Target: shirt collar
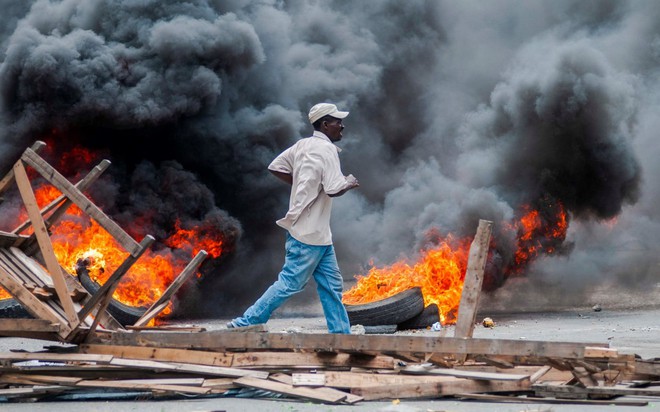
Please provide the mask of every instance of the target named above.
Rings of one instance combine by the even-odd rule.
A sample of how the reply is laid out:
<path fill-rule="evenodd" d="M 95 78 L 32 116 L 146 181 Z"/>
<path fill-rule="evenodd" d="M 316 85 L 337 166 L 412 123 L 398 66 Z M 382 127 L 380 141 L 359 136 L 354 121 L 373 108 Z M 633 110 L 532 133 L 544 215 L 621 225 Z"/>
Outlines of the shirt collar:
<path fill-rule="evenodd" d="M 342 149 L 334 144 L 327 135 L 319 131 L 315 130 L 313 133 L 312 137 L 315 137 L 320 138 L 332 144 L 336 147 L 337 151 L 341 153 Z"/>

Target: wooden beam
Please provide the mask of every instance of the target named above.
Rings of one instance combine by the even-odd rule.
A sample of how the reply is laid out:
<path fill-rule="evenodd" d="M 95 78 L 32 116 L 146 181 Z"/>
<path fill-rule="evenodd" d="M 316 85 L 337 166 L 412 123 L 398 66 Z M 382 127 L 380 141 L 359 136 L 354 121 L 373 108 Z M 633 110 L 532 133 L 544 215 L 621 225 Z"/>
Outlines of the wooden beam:
<path fill-rule="evenodd" d="M 23 163 L 19 160 L 14 167 L 14 171 L 15 177 L 24 205 L 32 223 L 37 240 L 48 271 L 53 281 L 60 302 L 66 314 L 67 319 L 72 329 L 78 326 L 79 322 L 67 285 L 62 274 L 60 265 L 55 255 L 48 231 L 39 210 L 38 205 Z"/>
<path fill-rule="evenodd" d="M 318 388 L 313 388 L 316 394 L 321 394 L 328 397 L 337 396 L 337 397 L 344 396 L 345 398 L 342 402 L 349 404 L 353 404 L 363 400 L 361 396 L 354 395 L 349 393 L 343 392 L 333 388 L 327 387 L 316 387 Z M 269 379 L 289 385 L 294 387 L 305 386 L 295 382 L 297 381 L 301 382 L 301 376 L 304 375 L 308 379 L 315 375 L 317 380 L 319 376 L 323 377 L 323 374 L 297 374 L 289 375 L 283 373 L 279 373 L 270 376 Z M 296 375 L 298 375 L 298 379 L 296 379 Z"/>
<path fill-rule="evenodd" d="M 17 280 L 9 269 L 5 266 L 4 262 L 0 262 L 0 284 L 17 300 L 24 306 L 29 313 L 38 318 L 43 319 L 56 324 L 60 324 L 60 333 L 66 334 L 72 330 L 71 326 L 67 323 L 66 319 L 62 317 L 54 310 L 31 293 L 22 283 Z"/>
<path fill-rule="evenodd" d="M 78 377 L 59 376 L 41 375 L 28 374 L 17 372 L 19 373 L 3 373 L 0 377 L 0 382 L 5 383 L 34 385 L 47 384 L 74 384 L 83 379 Z"/>
<path fill-rule="evenodd" d="M 192 373 L 202 375 L 228 377 L 253 377 L 259 379 L 265 379 L 269 376 L 268 372 L 254 370 L 248 370 L 215 366 L 197 365 L 185 363 L 173 362 L 163 362 L 131 359 L 113 358 L 109 365 L 117 366 L 121 366 L 138 369 L 145 369 L 159 371 L 171 371 L 185 373 Z"/>
<path fill-rule="evenodd" d="M 46 219 L 46 226 L 51 227 L 64 213 L 73 202 L 64 195 L 60 195 L 60 196 L 44 207 L 40 211 L 43 216 L 49 212 L 57 207 L 57 209 Z M 88 188 L 109 166 L 111 164 L 109 160 L 103 160 L 100 164 L 95 167 L 82 179 L 74 186 L 82 192 Z M 31 225 L 31 221 L 28 219 L 11 232 L 15 234 L 19 234 Z M 58 208 L 57 206 L 61 203 L 62 203 Z"/>
<path fill-rule="evenodd" d="M 247 332 L 237 333 L 223 330 L 194 333 L 168 332 L 137 332 L 125 333 L 121 332 L 111 333 L 97 332 L 88 343 L 104 343 L 118 345 L 141 346 L 219 350 L 238 348 L 245 350 L 275 350 L 279 349 L 358 353 L 363 351 L 370 352 L 379 352 L 384 354 L 404 352 L 468 354 L 552 357 L 578 359 L 583 357 L 586 346 L 596 346 L 607 347 L 609 344 L 541 341 L 506 339 L 468 339 L 445 337 L 397 335 L 369 335 Z"/>
<path fill-rule="evenodd" d="M 10 186 L 14 179 L 14 172 L 13 167 L 0 181 L 0 194 L 4 193 Z M 31 147 L 31 151 L 38 152 L 46 146 L 46 143 L 42 141 L 36 141 Z"/>
<path fill-rule="evenodd" d="M 65 195 L 83 211 L 96 221 L 110 234 L 132 255 L 140 253 L 140 245 L 117 224 L 113 221 L 70 182 L 42 158 L 30 149 L 26 149 L 21 159 L 32 167 L 61 192 Z"/>
<path fill-rule="evenodd" d="M 95 387 L 106 388 L 129 389 L 144 389 L 161 392 L 187 393 L 191 394 L 202 395 L 211 393 L 212 388 L 206 388 L 184 385 L 165 384 L 157 383 L 151 383 L 146 380 L 140 383 L 133 381 L 125 382 L 127 381 L 101 380 L 81 380 L 74 385 L 78 387 Z"/>
<path fill-rule="evenodd" d="M 394 369 L 396 360 L 388 356 L 369 357 L 339 353 L 320 352 L 316 353 L 284 352 L 216 352 L 187 349 L 176 349 L 130 346 L 97 345 L 81 344 L 78 349 L 83 353 L 112 355 L 123 358 L 151 360 L 171 362 L 176 361 L 203 365 L 233 367 L 267 367 L 290 368 L 346 367 L 355 367 L 385 369 Z"/>
<path fill-rule="evenodd" d="M 539 398 L 528 396 L 512 396 L 504 395 L 482 394 L 457 394 L 456 397 L 462 399 L 466 399 L 482 401 L 490 401 L 500 403 L 527 403 L 562 404 L 593 405 L 606 405 L 629 406 L 647 406 L 649 401 L 625 400 L 618 400 L 614 399 L 608 400 L 569 399 L 558 399 L 545 397 Z"/>
<path fill-rule="evenodd" d="M 488 252 L 493 222 L 484 220 L 480 220 L 476 235 L 470 247 L 466 273 L 458 311 L 458 317 L 455 329 L 455 337 L 462 338 L 468 338 L 472 337 L 483 280 L 484 273 Z"/>
<path fill-rule="evenodd" d="M 527 375 L 517 374 L 494 373 L 474 371 L 468 371 L 455 369 L 435 368 L 418 368 L 411 366 L 401 369 L 402 374 L 424 375 L 427 376 L 431 375 L 444 376 L 451 376 L 459 378 L 465 378 L 481 380 L 497 380 L 516 381 L 529 380 L 531 376 Z"/>
<path fill-rule="evenodd" d="M 143 326 L 165 309 L 171 298 L 179 289 L 196 271 L 201 264 L 206 258 L 208 253 L 202 249 L 189 263 L 169 286 L 157 301 L 153 303 L 151 307 L 134 323 L 134 326 Z"/>
<path fill-rule="evenodd" d="M 5 352 L 0 354 L 0 361 L 20 361 L 33 360 L 51 362 L 87 362 L 102 363 L 106 364 L 111 362 L 114 357 L 110 355 L 75 353 L 60 353 L 38 352 Z"/>
<path fill-rule="evenodd" d="M 346 389 L 361 387 L 374 387 L 394 385 L 402 385 L 422 383 L 438 383 L 454 381 L 455 378 L 446 376 L 406 375 L 383 373 L 384 374 L 374 373 L 362 373 L 338 371 L 324 371 L 322 374 L 324 378 L 326 386 L 330 387 Z"/>
<path fill-rule="evenodd" d="M 547 365 L 541 368 L 530 376 L 530 381 L 531 383 L 535 383 L 539 380 L 551 370 L 553 369 L 551 366 Z"/>
<path fill-rule="evenodd" d="M 564 396 L 577 395 L 586 397 L 593 395 L 622 396 L 660 396 L 660 388 L 656 387 L 643 388 L 639 388 L 620 386 L 607 387 L 595 386 L 589 386 L 583 387 L 566 385 L 544 384 L 534 384 L 531 388 L 539 393 L 548 394 L 552 394 L 555 396 Z"/>
<path fill-rule="evenodd" d="M 96 345 L 80 344 L 79 351 L 90 354 L 104 354 L 129 359 L 151 360 L 169 362 L 177 361 L 187 363 L 215 366 L 231 367 L 234 355 L 230 353 L 218 352 L 201 351 L 186 349 L 175 349 L 127 346 Z"/>
<path fill-rule="evenodd" d="M 351 390 L 351 393 L 361 396 L 366 400 L 413 398 L 436 398 L 446 396 L 451 396 L 462 393 L 505 392 L 516 392 L 529 390 L 529 381 L 485 381 L 455 378 L 450 381 L 440 382 L 423 382 L 411 384 L 359 387 Z"/>
<path fill-rule="evenodd" d="M 249 377 L 244 377 L 234 381 L 234 383 L 240 386 L 249 387 L 260 389 L 283 394 L 299 398 L 312 400 L 313 401 L 336 404 L 346 399 L 347 395 L 348 394 L 335 392 L 329 393 L 320 392 L 312 388 L 307 388 L 303 387 L 297 388 L 292 385 L 287 384 L 270 380 L 266 380 Z"/>
<path fill-rule="evenodd" d="M 19 332 L 59 332 L 59 324 L 53 324 L 50 320 L 42 319 L 12 319 L 9 318 L 5 319 L 0 319 L 0 335 L 8 335 Z"/>

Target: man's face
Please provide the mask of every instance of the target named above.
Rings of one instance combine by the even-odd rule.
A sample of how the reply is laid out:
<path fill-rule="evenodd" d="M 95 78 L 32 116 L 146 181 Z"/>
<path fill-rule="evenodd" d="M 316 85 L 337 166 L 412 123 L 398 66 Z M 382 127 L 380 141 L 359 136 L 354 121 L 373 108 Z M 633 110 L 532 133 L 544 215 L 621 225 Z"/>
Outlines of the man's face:
<path fill-rule="evenodd" d="M 329 118 L 329 120 L 324 121 L 324 132 L 329 138 L 332 142 L 336 142 L 341 140 L 344 127 L 342 119 L 334 118 Z"/>

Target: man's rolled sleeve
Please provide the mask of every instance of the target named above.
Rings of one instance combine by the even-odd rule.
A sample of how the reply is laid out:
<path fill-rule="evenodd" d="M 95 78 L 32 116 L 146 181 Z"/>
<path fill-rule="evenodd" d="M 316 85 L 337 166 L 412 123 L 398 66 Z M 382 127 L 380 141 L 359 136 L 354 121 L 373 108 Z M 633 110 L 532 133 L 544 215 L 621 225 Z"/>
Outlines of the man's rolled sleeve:
<path fill-rule="evenodd" d="M 291 147 L 283 152 L 272 161 L 268 167 L 268 170 L 290 174 L 294 173 L 293 172 L 293 160 L 292 158 Z"/>

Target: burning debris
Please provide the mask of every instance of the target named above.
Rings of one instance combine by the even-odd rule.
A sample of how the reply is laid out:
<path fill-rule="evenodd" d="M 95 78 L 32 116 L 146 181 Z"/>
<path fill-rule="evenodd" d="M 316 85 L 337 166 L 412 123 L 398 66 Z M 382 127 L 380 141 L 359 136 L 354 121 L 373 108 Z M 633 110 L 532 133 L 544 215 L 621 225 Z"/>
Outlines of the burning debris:
<path fill-rule="evenodd" d="M 12 232 L 1 232 L 4 258 L 0 264 L 0 285 L 35 318 L 37 326 L 25 322 L 21 332 L 31 336 L 43 336 L 55 332 L 59 338 L 65 341 L 84 339 L 101 324 L 110 329 L 121 329 L 127 322 L 118 322 L 106 310 L 121 279 L 143 255 L 155 240 L 151 235 L 146 235 L 139 244 L 81 192 L 97 179 L 109 164 L 106 159 L 75 185 L 70 182 L 36 153 L 44 146 L 44 142 L 38 142 L 25 151 L 9 173 L 0 182 L 0 192 L 5 192 L 15 180 L 29 224 L 21 224 Z M 167 308 L 169 301 L 186 280 L 193 274 L 209 253 L 201 249 L 192 260 L 160 290 L 156 290 L 153 297 L 146 303 L 146 310 L 130 322 L 138 326 L 144 325 Z M 86 238 L 84 231 L 74 233 L 68 225 L 66 235 L 71 239 L 79 240 L 84 247 L 74 258 L 76 263 L 73 267 L 57 252 L 49 231 L 64 214 L 75 205 L 73 215 L 80 219 L 84 215 L 89 226 L 93 227 L 94 235 Z M 50 185 L 58 190 L 49 192 L 54 198 L 48 205 L 40 204 L 33 190 L 26 166 L 35 171 Z M 83 270 L 87 280 L 92 269 L 107 276 L 103 285 L 85 293 L 68 271 L 75 268 L 83 285 Z M 120 256 L 120 260 L 109 265 L 109 257 Z M 80 246 L 75 242 L 71 242 L 70 247 Z M 103 249 L 102 245 L 110 245 L 110 249 Z"/>
<path fill-rule="evenodd" d="M 153 173 L 162 173 L 159 189 L 151 188 L 150 195 L 158 197 L 161 206 L 156 210 L 146 208 L 154 202 L 144 203 L 145 193 L 144 187 L 131 194 L 136 203 L 144 205 L 142 209 L 136 206 L 125 207 L 116 220 L 127 223 L 133 236 L 142 237 L 152 229 L 164 236 L 133 265 L 122 281 L 113 296 L 120 302 L 131 307 L 148 307 L 160 298 L 162 294 L 187 264 L 187 260 L 202 250 L 206 250 L 213 261 L 218 262 L 225 251 L 231 252 L 240 233 L 240 226 L 233 220 L 218 210 L 214 210 L 206 192 L 202 191 L 197 192 L 197 198 L 208 197 L 202 202 L 190 196 L 183 200 L 178 197 L 186 193 L 190 194 L 196 183 L 190 174 L 173 168 L 167 168 Z M 71 273 L 79 273 L 82 266 L 92 281 L 103 284 L 128 256 L 109 232 L 73 204 L 49 229 L 55 254 L 61 265 Z M 88 166 L 84 162 L 98 161 L 98 156 L 91 151 L 77 146 L 59 156 L 51 149 L 46 152 L 46 157 L 59 157 L 58 165 L 74 175 Z M 40 208 L 61 197 L 61 193 L 46 181 L 36 179 L 35 197 Z M 15 215 L 13 208 L 14 202 L 11 192 L 5 195 L 5 202 L 1 207 L 5 216 L 3 222 L 9 228 L 27 220 L 25 211 L 12 218 L 6 217 Z M 113 185 L 106 181 L 99 190 L 90 190 L 94 197 L 109 201 L 103 195 L 106 187 Z M 24 224 L 19 232 L 31 233 L 31 228 Z M 0 289 L 0 298 L 11 297 L 6 291 Z M 218 263 L 208 262 L 205 270 L 212 269 Z M 172 221 L 165 225 L 165 216 L 171 217 Z M 162 315 L 171 313 L 172 308 L 168 307 Z M 181 214 L 175 215 L 173 209 L 179 208 Z M 169 196 L 171 191 L 179 192 L 177 196 Z M 178 208 L 185 202 L 188 206 Z M 188 185 L 187 191 L 180 188 Z M 196 277 L 202 278 L 201 271 Z"/>

